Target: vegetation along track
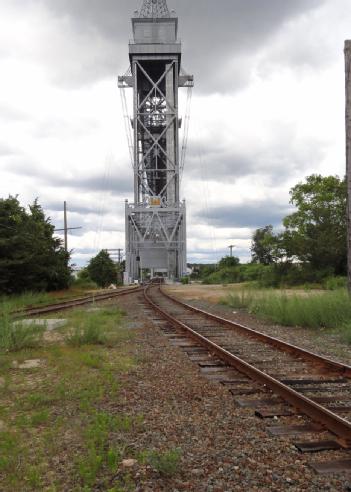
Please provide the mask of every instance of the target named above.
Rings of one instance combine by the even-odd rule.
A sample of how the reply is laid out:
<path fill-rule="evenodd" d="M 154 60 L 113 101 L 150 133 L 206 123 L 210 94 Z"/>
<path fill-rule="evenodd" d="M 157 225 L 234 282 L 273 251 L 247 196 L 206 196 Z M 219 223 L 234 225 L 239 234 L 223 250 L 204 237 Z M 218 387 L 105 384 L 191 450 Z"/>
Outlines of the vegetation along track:
<path fill-rule="evenodd" d="M 143 288 L 136 287 L 132 288 L 129 288 L 96 294 L 51 304 L 39 307 L 30 307 L 20 310 L 13 312 L 14 317 L 33 316 L 47 314 L 53 312 L 57 312 L 77 307 L 88 304 L 93 302 L 97 302 L 106 300 L 134 293 L 141 292 Z"/>
<path fill-rule="evenodd" d="M 273 394 L 270 399 L 252 400 L 236 400 L 241 406 L 260 407 L 255 413 L 263 418 L 281 416 L 308 416 L 313 422 L 303 426 L 290 426 L 290 428 L 272 427 L 272 434 L 279 435 L 307 434 L 331 432 L 335 438 L 324 441 L 300 443 L 299 449 L 303 451 L 348 450 L 351 446 L 351 367 L 323 357 L 233 322 L 214 315 L 184 303 L 166 294 L 161 287 L 147 286 L 144 292 L 144 296 L 149 305 L 168 321 L 172 327 L 182 332 L 183 338 L 172 329 L 164 330 L 169 337 L 177 341 L 176 345 L 189 348 L 188 353 L 197 356 L 192 360 L 201 361 L 200 367 L 205 368 L 214 373 L 223 371 L 223 366 L 236 369 L 232 376 L 220 382 L 227 385 L 233 395 L 253 395 L 267 389 Z M 339 469 L 351 471 L 351 461 L 347 451 L 347 460 L 335 462 L 335 468 L 324 463 L 316 470 L 322 473 L 328 470 L 335 471 Z M 247 387 L 252 381 L 260 386 L 255 389 Z M 196 344 L 193 348 L 184 334 Z M 212 356 L 206 358 L 200 348 Z"/>

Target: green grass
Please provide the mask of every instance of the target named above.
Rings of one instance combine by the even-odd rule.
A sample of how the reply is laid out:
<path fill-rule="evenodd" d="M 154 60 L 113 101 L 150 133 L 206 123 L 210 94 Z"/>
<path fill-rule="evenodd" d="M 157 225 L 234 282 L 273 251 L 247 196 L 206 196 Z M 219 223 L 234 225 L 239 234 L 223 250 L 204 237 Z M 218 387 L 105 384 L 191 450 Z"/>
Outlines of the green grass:
<path fill-rule="evenodd" d="M 66 337 L 66 341 L 70 346 L 79 347 L 85 345 L 112 345 L 121 341 L 122 332 L 121 330 L 117 331 L 115 326 L 119 326 L 123 313 L 118 307 L 110 307 L 89 312 L 87 317 L 87 311 L 81 310 L 74 311 L 71 318 L 71 326 Z"/>
<path fill-rule="evenodd" d="M 321 328 L 336 329 L 345 334 L 346 339 L 351 343 L 351 300 L 345 288 L 331 291 L 316 293 L 303 293 L 299 294 L 286 292 L 283 291 L 279 292 L 269 290 L 265 291 L 252 291 L 232 292 L 223 302 L 233 308 L 246 308 L 252 313 L 271 322 L 287 326 L 299 326 L 316 329 Z"/>
<path fill-rule="evenodd" d="M 172 449 L 164 452 L 156 451 L 147 451 L 141 454 L 139 458 L 141 462 L 149 464 L 151 466 L 161 475 L 168 478 L 175 476 L 179 472 L 181 461 L 182 451 L 178 448 L 176 449 Z"/>
<path fill-rule="evenodd" d="M 115 306 L 92 310 L 69 311 L 64 315 L 68 320 L 67 326 L 60 329 L 61 341 L 48 345 L 44 342 L 34 348 L 31 343 L 15 343 L 17 354 L 5 351 L 0 357 L 0 375 L 6 383 L 0 388 L 0 418 L 7 432 L 0 432 L 0 490 L 6 492 L 17 490 L 34 491 L 41 490 L 45 483 L 46 490 L 66 490 L 87 491 L 102 483 L 103 490 L 134 490 L 134 483 L 128 476 L 122 477 L 121 482 L 114 480 L 118 467 L 126 452 L 129 434 L 137 430 L 142 423 L 140 418 L 118 412 L 118 402 L 120 386 L 120 375 L 134 368 L 136 362 L 129 355 L 127 342 L 135 335 L 122 324 L 123 312 Z M 14 358 L 18 363 L 30 359 L 40 359 L 43 363 L 35 371 L 13 369 Z M 65 342 L 78 326 L 83 337 L 77 345 Z M 64 463 L 58 467 L 53 466 L 53 459 L 58 455 Z M 91 326 L 98 329 L 98 337 L 92 336 Z M 10 318 L 7 310 L 6 324 Z"/>
<path fill-rule="evenodd" d="M 52 303 L 54 299 L 48 293 L 44 292 L 40 293 L 31 292 L 27 292 L 19 295 L 5 296 L 6 295 L 0 296 L 0 311 L 4 310 L 11 311 L 20 310 L 26 307 Z"/>
<path fill-rule="evenodd" d="M 21 310 L 25 308 L 50 304 L 57 302 L 87 295 L 90 290 L 96 290 L 97 286 L 93 283 L 88 284 L 75 284 L 69 289 L 62 291 L 48 293 L 46 292 L 27 292 L 17 295 L 0 295 L 0 314 L 4 308 L 9 311 L 14 311 Z"/>
<path fill-rule="evenodd" d="M 77 460 L 76 465 L 81 483 L 85 487 L 92 487 L 96 480 L 99 471 L 106 467 L 110 470 L 115 470 L 117 465 L 121 460 L 124 452 L 122 448 L 112 447 L 109 444 L 109 437 L 112 432 L 130 432 L 134 422 L 132 418 L 124 415 L 112 415 L 106 412 L 96 412 L 92 417 L 84 433 L 86 450 Z"/>
<path fill-rule="evenodd" d="M 28 325 L 18 321 L 14 322 L 10 314 L 8 307 L 4 308 L 0 314 L 0 353 L 12 352 L 19 351 L 26 348 L 36 348 L 42 341 L 43 334 L 45 330 L 45 326 L 32 325 Z"/>

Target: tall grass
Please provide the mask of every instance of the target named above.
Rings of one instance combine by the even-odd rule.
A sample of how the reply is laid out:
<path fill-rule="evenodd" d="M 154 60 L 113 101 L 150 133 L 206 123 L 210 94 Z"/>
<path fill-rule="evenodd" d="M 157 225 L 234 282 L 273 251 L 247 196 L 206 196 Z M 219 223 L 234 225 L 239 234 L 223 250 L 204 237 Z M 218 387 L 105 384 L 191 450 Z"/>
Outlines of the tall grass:
<path fill-rule="evenodd" d="M 116 331 L 116 327 L 120 328 L 120 324 L 123 313 L 118 307 L 106 307 L 106 308 L 91 312 L 83 311 L 75 311 L 71 317 L 71 327 L 66 337 L 66 343 L 72 346 L 78 347 L 84 345 L 113 345 L 122 334 L 120 329 Z"/>
<path fill-rule="evenodd" d="M 19 295 L 7 296 L 0 296 L 0 312 L 4 309 L 8 309 L 11 311 L 20 310 L 26 307 L 31 306 L 35 306 L 43 304 L 48 304 L 52 302 L 52 298 L 49 294 L 44 292 L 40 293 L 31 292 L 27 292 Z"/>
<path fill-rule="evenodd" d="M 33 348 L 39 345 L 42 340 L 43 334 L 45 330 L 45 326 L 29 325 L 19 321 L 15 322 L 13 320 L 10 313 L 10 309 L 8 305 L 3 304 L 1 313 L 0 314 L 0 352 L 12 352 L 21 350 L 25 348 Z"/>
<path fill-rule="evenodd" d="M 228 305 L 234 308 L 246 308 L 252 313 L 260 317 L 285 326 L 299 326 L 313 328 L 320 328 L 341 329 L 345 330 L 345 326 L 351 326 L 351 301 L 345 288 L 333 291 L 317 293 L 308 293 L 292 294 L 288 292 L 264 291 L 244 291 L 230 294 L 224 302 Z"/>

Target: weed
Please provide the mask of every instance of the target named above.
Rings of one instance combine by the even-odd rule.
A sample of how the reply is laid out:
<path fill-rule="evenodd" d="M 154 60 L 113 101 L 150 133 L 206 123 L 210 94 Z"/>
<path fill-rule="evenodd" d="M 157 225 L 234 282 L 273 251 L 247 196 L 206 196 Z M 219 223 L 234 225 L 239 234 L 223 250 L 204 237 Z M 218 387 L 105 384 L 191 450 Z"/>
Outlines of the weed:
<path fill-rule="evenodd" d="M 82 456 L 77 462 L 78 472 L 80 478 L 85 486 L 92 486 L 95 482 L 98 473 L 102 467 L 106 465 L 110 470 L 114 469 L 120 460 L 123 454 L 121 450 L 114 449 L 108 446 L 108 440 L 111 432 L 122 431 L 129 431 L 133 423 L 132 419 L 127 416 L 112 415 L 105 412 L 96 412 L 93 416 L 85 432 L 85 438 L 87 449 L 87 454 Z"/>
<path fill-rule="evenodd" d="M 8 473 L 13 472 L 17 467 L 19 457 L 20 453 L 19 443 L 14 435 L 8 432 L 0 432 L 0 472 L 2 471 Z"/>
<path fill-rule="evenodd" d="M 47 293 L 41 292 L 43 293 L 26 292 L 20 295 L 4 296 L 0 297 L 0 302 L 4 308 L 10 311 L 20 310 L 26 307 L 37 305 L 45 304 L 49 304 L 52 300 L 51 296 Z"/>
<path fill-rule="evenodd" d="M 37 468 L 35 467 L 30 467 L 27 473 L 27 477 L 26 478 L 29 484 L 33 489 L 38 490 L 41 484 L 41 479 L 40 474 Z"/>
<path fill-rule="evenodd" d="M 145 463 L 146 462 L 162 475 L 166 477 L 172 477 L 178 473 L 182 454 L 181 450 L 178 448 L 164 452 L 152 451 L 148 451 L 144 452 L 141 456 L 141 461 Z"/>
<path fill-rule="evenodd" d="M 42 410 L 42 411 L 35 413 L 30 417 L 30 421 L 31 425 L 35 427 L 38 426 L 42 425 L 48 422 L 49 418 L 49 411 L 45 410 Z"/>
<path fill-rule="evenodd" d="M 347 323 L 351 323 L 351 301 L 345 288 L 338 290 L 320 293 L 309 293 L 293 294 L 286 292 L 278 292 L 270 290 L 256 292 L 252 291 L 248 294 L 244 292 L 231 294 L 225 301 L 227 305 L 235 308 L 239 306 L 246 307 L 251 312 L 260 317 L 279 324 L 287 326 L 300 326 L 312 328 L 321 328 L 340 329 Z"/>
<path fill-rule="evenodd" d="M 103 358 L 102 356 L 98 354 L 86 353 L 81 353 L 80 356 L 81 362 L 86 366 L 90 368 L 97 369 L 99 369 L 103 367 Z"/>
<path fill-rule="evenodd" d="M 72 314 L 71 319 L 72 327 L 66 338 L 66 342 L 70 345 L 76 347 L 84 345 L 102 345 L 113 346 L 125 339 L 130 338 L 130 333 L 120 329 L 120 325 L 121 319 L 123 314 L 119 308 L 114 306 L 109 308 L 105 308 L 95 312 L 80 311 L 76 311 Z"/>
<path fill-rule="evenodd" d="M 34 348 L 38 346 L 42 340 L 43 334 L 45 330 L 45 326 L 29 325 L 19 322 L 13 322 L 10 314 L 7 309 L 3 309 L 0 315 L 0 352 L 11 352 L 18 351 L 25 348 Z"/>
<path fill-rule="evenodd" d="M 341 329 L 341 334 L 343 341 L 350 345 L 351 345 L 351 323 L 345 323 Z"/>
<path fill-rule="evenodd" d="M 237 309 L 241 309 L 249 307 L 250 305 L 257 296 L 257 293 L 252 290 L 245 290 L 247 289 L 239 291 L 235 291 L 229 294 L 227 298 L 221 300 L 221 304 L 226 304 L 233 308 Z"/>
<path fill-rule="evenodd" d="M 106 456 L 107 465 L 110 470 L 115 470 L 117 465 L 121 460 L 121 455 L 120 451 L 113 449 L 109 449 Z"/>
<path fill-rule="evenodd" d="M 323 287 L 328 290 L 336 290 L 344 288 L 348 287 L 347 286 L 347 277 L 336 276 L 334 277 L 329 277 L 325 279 L 323 283 Z"/>
<path fill-rule="evenodd" d="M 93 446 L 89 451 L 87 455 L 77 461 L 79 475 L 85 487 L 87 486 L 90 487 L 95 483 L 97 475 L 103 463 L 103 458 L 97 451 Z"/>
<path fill-rule="evenodd" d="M 103 330 L 100 326 L 96 325 L 93 320 L 86 320 L 85 325 L 81 326 L 75 326 L 70 332 L 66 338 L 66 342 L 70 345 L 77 347 L 84 345 L 101 345 L 105 344 L 107 340 Z"/>
<path fill-rule="evenodd" d="M 46 393 L 31 393 L 33 394 L 29 394 L 21 404 L 23 404 L 25 408 L 30 409 L 38 408 L 52 404 L 54 400 L 52 396 Z"/>

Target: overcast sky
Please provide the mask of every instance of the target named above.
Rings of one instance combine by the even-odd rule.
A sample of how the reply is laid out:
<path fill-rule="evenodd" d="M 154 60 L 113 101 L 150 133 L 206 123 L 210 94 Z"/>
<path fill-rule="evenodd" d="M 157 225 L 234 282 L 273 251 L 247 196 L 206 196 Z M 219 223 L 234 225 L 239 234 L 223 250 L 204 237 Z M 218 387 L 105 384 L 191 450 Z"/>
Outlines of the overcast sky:
<path fill-rule="evenodd" d="M 351 37 L 351 0 L 178 0 L 168 0 L 168 6 L 178 13 L 184 69 L 195 76 L 187 160 L 183 180 L 182 195 L 188 203 L 188 261 L 214 262 L 228 252 L 227 246 L 235 243 L 237 255 L 245 262 L 250 258 L 250 239 L 254 229 L 270 224 L 279 227 L 282 219 L 289 211 L 289 188 L 313 173 L 344 175 L 345 168 L 344 147 L 344 82 L 343 49 L 344 40 Z M 68 201 L 70 227 L 83 226 L 82 230 L 69 235 L 69 247 L 74 249 L 73 260 L 83 266 L 99 249 L 124 247 L 124 199 L 132 199 L 132 174 L 116 77 L 128 69 L 128 41 L 131 37 L 130 16 L 142 5 L 142 0 L 0 0 L 0 198 L 18 194 L 23 206 L 37 198 L 58 229 L 63 226 L 63 201 Z"/>

